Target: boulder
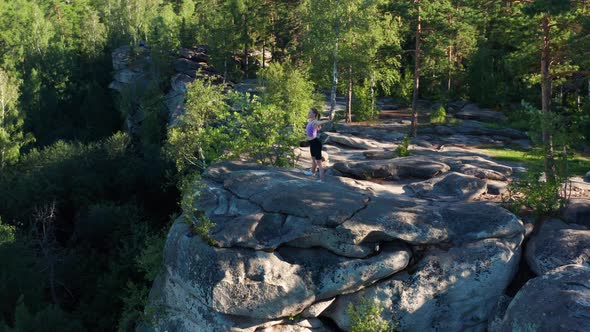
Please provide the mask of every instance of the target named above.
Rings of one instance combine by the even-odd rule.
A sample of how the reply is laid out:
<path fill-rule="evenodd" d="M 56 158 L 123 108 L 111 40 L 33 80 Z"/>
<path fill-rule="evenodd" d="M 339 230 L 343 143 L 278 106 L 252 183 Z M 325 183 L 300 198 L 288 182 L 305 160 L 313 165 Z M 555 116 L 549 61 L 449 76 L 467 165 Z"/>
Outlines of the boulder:
<path fill-rule="evenodd" d="M 590 331 L 590 267 L 578 265 L 566 265 L 550 271 L 536 278 L 529 280 L 518 292 L 510 304 L 501 323 L 494 327 L 490 332 L 535 331 Z"/>
<path fill-rule="evenodd" d="M 416 197 L 432 199 L 439 201 L 470 200 L 478 197 L 486 192 L 487 187 L 485 181 L 477 177 L 454 172 L 449 172 L 434 178 L 424 181 L 410 184 L 406 186 Z"/>
<path fill-rule="evenodd" d="M 491 122 L 503 122 L 507 120 L 504 114 L 487 109 L 481 109 L 475 104 L 471 103 L 464 106 L 459 112 L 455 113 L 455 117 L 462 119 L 473 120 L 477 120 Z"/>
<path fill-rule="evenodd" d="M 474 176 L 483 179 L 502 181 L 506 181 L 513 173 L 513 168 L 491 160 L 483 155 L 471 152 L 460 152 L 443 149 L 440 151 L 430 151 L 428 150 L 415 152 L 415 154 L 423 156 L 439 162 L 444 163 L 450 166 L 450 170 L 456 172 Z"/>
<path fill-rule="evenodd" d="M 590 228 L 590 199 L 584 198 L 579 198 L 575 199 L 570 199 L 565 207 L 562 212 L 562 215 L 565 221 L 569 223 L 573 223 L 583 225 Z"/>
<path fill-rule="evenodd" d="M 334 163 L 333 167 L 339 171 L 345 174 L 362 179 L 380 178 L 393 180 L 405 177 L 426 178 L 431 178 L 447 171 L 451 168 L 444 163 L 433 161 L 423 157 L 414 156 L 384 160 L 360 161 L 340 162 Z"/>
<path fill-rule="evenodd" d="M 532 271 L 538 275 L 542 275 L 553 269 L 564 265 L 575 264 L 590 266 L 590 230 L 585 227 L 577 225 L 568 225 L 557 219 L 551 219 L 543 224 L 538 233 L 532 235 L 526 247 L 525 256 L 528 263 Z"/>
<path fill-rule="evenodd" d="M 487 194 L 494 195 L 502 195 L 507 192 L 508 188 L 508 184 L 506 182 L 496 181 L 487 181 Z"/>
<path fill-rule="evenodd" d="M 195 49 L 180 48 L 179 51 L 179 55 L 183 58 L 198 62 L 208 62 L 209 60 L 209 56 L 206 49 L 202 47 Z"/>
<path fill-rule="evenodd" d="M 406 272 L 399 273 L 388 279 L 355 293 L 338 297 L 334 303 L 322 314 L 333 319 L 342 330 L 350 330 L 350 321 L 346 310 L 349 304 L 359 303 L 363 298 L 379 302 L 383 309 L 383 317 L 389 317 L 398 324 L 398 329 L 402 331 L 485 331 L 495 305 L 517 271 L 520 254 L 520 244 L 522 240 L 522 234 L 511 239 L 498 239 L 490 238 L 446 250 L 436 249 L 428 250 L 420 261 Z"/>
<path fill-rule="evenodd" d="M 339 133 L 330 132 L 327 139 L 326 144 L 334 144 L 334 143 L 355 149 L 359 149 L 363 150 L 374 149 L 382 147 L 382 145 L 374 141 L 360 138 L 348 135 L 344 135 Z"/>
<path fill-rule="evenodd" d="M 189 84 L 193 82 L 195 80 L 189 76 L 185 74 L 175 74 L 171 79 L 171 86 L 173 91 L 177 93 L 185 94 L 187 90 Z"/>
<path fill-rule="evenodd" d="M 476 202 L 464 202 L 454 203 L 437 208 L 426 204 L 416 204 L 416 202 L 393 201 L 389 198 L 374 198 L 368 206 L 343 223 L 339 228 L 343 229 L 355 239 L 355 243 L 361 243 L 387 241 L 398 239 L 411 244 L 461 243 L 495 237 L 502 238 L 515 236 L 524 233 L 522 222 L 514 215 L 506 210 L 490 203 Z"/>
<path fill-rule="evenodd" d="M 387 277 L 405 268 L 411 256 L 409 249 L 401 244 L 392 244 L 382 247 L 380 253 L 367 259 L 350 259 L 338 256 L 321 249 L 304 249 L 284 247 L 275 252 L 256 251 L 237 248 L 228 249 L 209 246 L 198 236 L 191 237 L 189 226 L 180 219 L 174 225 L 168 237 L 164 253 L 164 265 L 168 271 L 174 271 L 173 275 L 184 291 L 196 298 L 214 312 L 231 315 L 269 320 L 296 315 L 317 301 L 322 301 L 338 295 L 357 291 L 379 280 Z"/>
<path fill-rule="evenodd" d="M 447 103 L 447 110 L 450 112 L 456 112 L 460 110 L 466 105 L 469 103 L 466 101 L 453 101 L 455 102 L 451 102 Z"/>

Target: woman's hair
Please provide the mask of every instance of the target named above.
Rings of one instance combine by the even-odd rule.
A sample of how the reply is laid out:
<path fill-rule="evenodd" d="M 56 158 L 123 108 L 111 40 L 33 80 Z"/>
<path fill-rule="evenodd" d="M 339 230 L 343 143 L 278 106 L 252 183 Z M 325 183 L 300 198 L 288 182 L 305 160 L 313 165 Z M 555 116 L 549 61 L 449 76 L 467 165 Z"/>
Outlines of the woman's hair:
<path fill-rule="evenodd" d="M 311 110 L 314 114 L 316 119 L 319 119 L 320 117 L 319 111 L 315 108 L 311 108 Z"/>

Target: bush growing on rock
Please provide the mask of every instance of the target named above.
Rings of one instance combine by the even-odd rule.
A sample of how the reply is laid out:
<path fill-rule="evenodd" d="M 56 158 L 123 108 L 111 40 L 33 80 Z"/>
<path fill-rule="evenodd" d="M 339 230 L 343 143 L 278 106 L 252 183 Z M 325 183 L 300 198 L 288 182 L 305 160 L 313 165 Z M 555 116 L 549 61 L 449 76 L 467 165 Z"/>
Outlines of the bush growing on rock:
<path fill-rule="evenodd" d="M 433 124 L 442 124 L 446 122 L 446 112 L 445 108 L 441 104 L 441 106 L 430 114 L 430 123 Z"/>
<path fill-rule="evenodd" d="M 399 157 L 406 157 L 410 155 L 409 148 L 410 140 L 409 136 L 405 136 L 401 143 L 398 146 L 395 150 Z"/>
<path fill-rule="evenodd" d="M 505 201 L 512 212 L 518 213 L 522 207 L 529 208 L 538 217 L 550 215 L 559 209 L 564 206 L 566 199 L 560 195 L 561 181 L 540 181 L 542 173 L 538 171 L 529 171 L 523 175 L 508 186 L 508 196 Z"/>
<path fill-rule="evenodd" d="M 383 308 L 379 304 L 364 298 L 360 302 L 354 305 L 351 302 L 346 309 L 350 319 L 351 332 L 391 332 L 395 331 L 396 325 L 395 323 L 391 323 L 384 319 L 382 317 Z"/>
<path fill-rule="evenodd" d="M 303 72 L 287 66 L 273 65 L 262 73 L 262 82 L 267 86 L 261 96 L 234 92 L 224 95 L 222 88 L 200 80 L 195 80 L 187 89 L 186 111 L 168 131 L 167 151 L 171 159 L 175 161 L 178 169 L 183 175 L 194 171 L 201 171 L 213 162 L 226 159 L 241 158 L 249 159 L 258 163 L 279 166 L 292 165 L 294 158 L 293 148 L 303 137 L 303 127 L 308 109 L 315 104 L 312 85 Z"/>

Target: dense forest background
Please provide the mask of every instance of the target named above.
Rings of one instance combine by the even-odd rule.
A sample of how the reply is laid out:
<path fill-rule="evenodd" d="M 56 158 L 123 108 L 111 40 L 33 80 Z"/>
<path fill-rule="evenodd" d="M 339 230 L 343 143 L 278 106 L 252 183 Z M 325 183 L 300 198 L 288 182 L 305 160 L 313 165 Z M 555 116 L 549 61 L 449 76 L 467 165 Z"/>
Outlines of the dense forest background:
<path fill-rule="evenodd" d="M 298 138 L 281 136 L 281 127 L 304 121 L 307 107 L 330 101 L 331 92 L 350 96 L 350 121 L 376 118 L 375 98 L 385 96 L 414 109 L 420 98 L 441 103 L 465 99 L 505 113 L 513 126 L 526 130 L 541 129 L 545 155 L 564 148 L 583 152 L 590 140 L 590 1 L 444 0 L 295 0 L 0 0 L 0 263 L 0 331 L 81 331 L 132 330 L 144 316 L 146 296 L 157 271 L 166 229 L 186 203 L 179 194 L 191 178 L 189 168 L 201 169 L 210 162 L 254 149 L 270 153 L 257 156 L 257 161 L 281 164 L 281 158 L 270 158 L 280 140 L 293 144 Z M 197 84 L 187 96 L 187 113 L 205 114 L 204 105 L 214 105 L 215 115 L 200 116 L 197 126 L 167 129 L 168 115 L 162 115 L 162 96 L 170 89 L 171 61 L 180 47 L 191 48 L 207 44 L 212 64 L 227 82 L 236 83 L 246 79 L 262 79 L 268 91 L 260 100 L 246 100 L 251 115 L 238 117 L 216 101 L 223 100 L 223 90 L 207 84 Z M 148 44 L 152 61 L 148 69 L 155 82 L 136 103 L 152 116 L 137 132 L 128 132 L 125 125 L 128 97 L 108 88 L 113 76 L 111 52 L 124 44 L 134 48 Z M 239 122 L 243 130 L 234 137 L 218 129 L 203 131 L 212 121 Z M 202 156 L 191 161 L 187 149 L 200 152 Z M 248 144 L 272 138 L 277 140 L 254 147 Z M 532 120 L 536 114 L 543 114 L 541 124 Z M 238 104 L 240 97 L 229 98 Z"/>

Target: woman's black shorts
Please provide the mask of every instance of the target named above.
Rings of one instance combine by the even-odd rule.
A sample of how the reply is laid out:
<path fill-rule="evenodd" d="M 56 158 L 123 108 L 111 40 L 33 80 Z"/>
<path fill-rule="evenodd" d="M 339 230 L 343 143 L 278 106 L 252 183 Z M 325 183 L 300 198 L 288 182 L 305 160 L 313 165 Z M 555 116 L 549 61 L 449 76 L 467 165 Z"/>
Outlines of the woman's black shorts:
<path fill-rule="evenodd" d="M 309 141 L 310 145 L 310 149 L 311 155 L 315 160 L 321 160 L 322 158 L 322 145 L 319 139 L 317 137 Z"/>

